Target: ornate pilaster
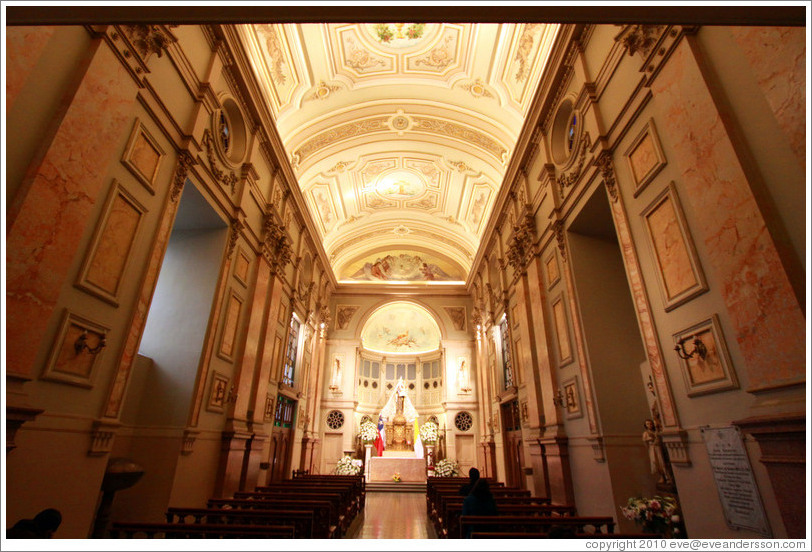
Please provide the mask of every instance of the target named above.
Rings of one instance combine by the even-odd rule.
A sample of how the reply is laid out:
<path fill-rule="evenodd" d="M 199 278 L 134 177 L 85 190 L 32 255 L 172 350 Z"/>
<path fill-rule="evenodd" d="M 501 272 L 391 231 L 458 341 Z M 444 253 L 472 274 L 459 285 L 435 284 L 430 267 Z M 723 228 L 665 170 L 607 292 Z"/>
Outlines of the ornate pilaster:
<path fill-rule="evenodd" d="M 172 183 L 170 193 L 170 198 L 173 203 L 177 202 L 180 196 L 186 181 L 189 169 L 196 163 L 190 153 L 183 151 L 179 153 L 175 174 Z"/>
<path fill-rule="evenodd" d="M 665 25 L 628 25 L 623 28 L 619 34 L 615 36 L 615 41 L 622 43 L 627 50 L 629 55 L 631 56 L 639 52 L 645 59 L 658 41 Z"/>
<path fill-rule="evenodd" d="M 237 242 L 240 235 L 245 227 L 244 223 L 238 219 L 234 219 L 231 224 L 231 230 L 227 247 L 227 252 L 226 256 L 230 259 L 232 256 Z"/>
<path fill-rule="evenodd" d="M 263 239 L 262 253 L 277 273 L 281 273 L 287 265 L 291 261 L 293 253 L 290 241 L 282 225 L 278 223 L 272 213 L 265 216 L 263 228 L 264 240 Z"/>
<path fill-rule="evenodd" d="M 562 173 L 557 179 L 559 189 L 559 193 L 562 199 L 565 197 L 565 189 L 575 184 L 582 175 L 587 152 L 590 147 L 590 138 L 588 133 L 583 132 L 579 140 L 579 148 L 577 156 L 577 160 L 573 168 L 567 173 Z"/>
<path fill-rule="evenodd" d="M 612 202 L 616 203 L 619 198 L 611 152 L 607 151 L 603 151 L 598 157 L 595 162 L 596 166 L 600 171 L 609 195 Z"/>
<path fill-rule="evenodd" d="M 512 266 L 518 271 L 524 271 L 534 254 L 535 228 L 535 218 L 530 214 L 525 214 L 523 218 L 514 227 L 514 232 L 509 244 L 506 255 L 508 264 Z"/>
<path fill-rule="evenodd" d="M 561 220 L 556 220 L 552 225 L 552 230 L 556 238 L 558 247 L 563 261 L 567 262 L 566 246 L 564 234 L 564 222 Z"/>
<path fill-rule="evenodd" d="M 169 31 L 170 26 L 162 25 L 150 25 L 139 24 L 135 25 L 122 25 L 121 29 L 127 37 L 137 54 L 146 61 L 153 54 L 157 54 L 160 58 L 171 43 L 177 42 L 177 38 Z"/>

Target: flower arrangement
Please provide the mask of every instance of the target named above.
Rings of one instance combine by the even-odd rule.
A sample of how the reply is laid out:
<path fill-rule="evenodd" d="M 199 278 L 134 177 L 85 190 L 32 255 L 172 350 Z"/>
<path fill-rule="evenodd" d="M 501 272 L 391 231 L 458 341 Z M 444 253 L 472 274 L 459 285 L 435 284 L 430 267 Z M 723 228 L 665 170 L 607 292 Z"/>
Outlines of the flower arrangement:
<path fill-rule="evenodd" d="M 335 473 L 337 475 L 358 475 L 361 471 L 361 460 L 355 460 L 348 456 L 345 456 L 337 462 Z"/>
<path fill-rule="evenodd" d="M 644 532 L 661 534 L 665 536 L 679 536 L 681 523 L 677 501 L 672 497 L 654 496 L 653 498 L 635 497 L 629 498 L 625 507 L 620 507 L 625 519 L 633 520 L 642 527 Z"/>
<path fill-rule="evenodd" d="M 459 467 L 458 463 L 454 460 L 448 459 L 442 459 L 435 464 L 434 469 L 435 476 L 440 477 L 453 477 L 459 475 Z"/>
<path fill-rule="evenodd" d="M 377 426 L 370 420 L 367 419 L 362 422 L 360 428 L 360 435 L 362 440 L 365 444 L 369 444 L 373 442 L 376 438 L 378 434 Z"/>
<path fill-rule="evenodd" d="M 420 427 L 419 434 L 421 439 L 425 444 L 432 445 L 436 444 L 438 439 L 438 428 L 437 424 L 432 421 L 428 421 Z"/>
<path fill-rule="evenodd" d="M 401 482 L 401 476 L 399 472 L 395 472 L 392 477 L 393 481 L 397 482 Z"/>

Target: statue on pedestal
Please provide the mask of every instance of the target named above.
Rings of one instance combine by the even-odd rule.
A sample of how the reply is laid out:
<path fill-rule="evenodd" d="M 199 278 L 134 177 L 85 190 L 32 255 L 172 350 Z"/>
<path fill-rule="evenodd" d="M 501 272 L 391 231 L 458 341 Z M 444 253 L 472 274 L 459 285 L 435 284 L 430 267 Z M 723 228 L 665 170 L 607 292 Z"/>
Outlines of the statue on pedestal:
<path fill-rule="evenodd" d="M 387 420 L 385 431 L 387 441 L 385 449 L 395 451 L 412 451 L 414 444 L 412 423 L 417 416 L 417 412 L 407 395 L 405 386 L 402 379 L 400 379 L 389 400 L 382 410 L 380 415 Z"/>

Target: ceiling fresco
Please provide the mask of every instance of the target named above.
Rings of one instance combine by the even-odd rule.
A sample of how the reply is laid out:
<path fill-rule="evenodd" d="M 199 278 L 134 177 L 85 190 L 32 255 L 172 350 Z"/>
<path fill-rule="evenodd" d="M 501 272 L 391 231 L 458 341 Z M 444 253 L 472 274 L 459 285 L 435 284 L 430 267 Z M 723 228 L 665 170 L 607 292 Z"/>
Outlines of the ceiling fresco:
<path fill-rule="evenodd" d="M 373 24 L 270 24 L 238 26 L 241 41 L 252 63 L 336 277 L 353 281 L 366 263 L 372 264 L 395 252 L 418 256 L 439 269 L 432 280 L 419 271 L 400 270 L 399 276 L 367 280 L 387 284 L 402 280 L 431 283 L 466 280 L 514 147 L 543 70 L 558 26 L 541 24 L 465 24 L 404 22 Z"/>

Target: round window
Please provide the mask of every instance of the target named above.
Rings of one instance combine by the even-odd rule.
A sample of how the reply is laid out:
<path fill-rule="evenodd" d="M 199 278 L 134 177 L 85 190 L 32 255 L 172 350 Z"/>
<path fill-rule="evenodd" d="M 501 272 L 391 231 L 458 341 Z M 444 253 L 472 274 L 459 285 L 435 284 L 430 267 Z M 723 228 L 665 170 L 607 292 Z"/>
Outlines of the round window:
<path fill-rule="evenodd" d="M 344 417 L 343 413 L 337 410 L 333 410 L 328 413 L 326 421 L 327 425 L 330 429 L 336 430 L 341 428 L 344 423 Z"/>
<path fill-rule="evenodd" d="M 566 165 L 572 158 L 573 154 L 578 146 L 580 122 L 580 116 L 574 108 L 572 101 L 568 99 L 563 101 L 559 107 L 554 120 L 551 132 L 551 149 L 554 162 L 559 165 Z"/>
<path fill-rule="evenodd" d="M 473 424 L 473 420 L 471 414 L 465 411 L 460 411 L 455 417 L 455 427 L 460 431 L 467 431 L 471 428 Z"/>

